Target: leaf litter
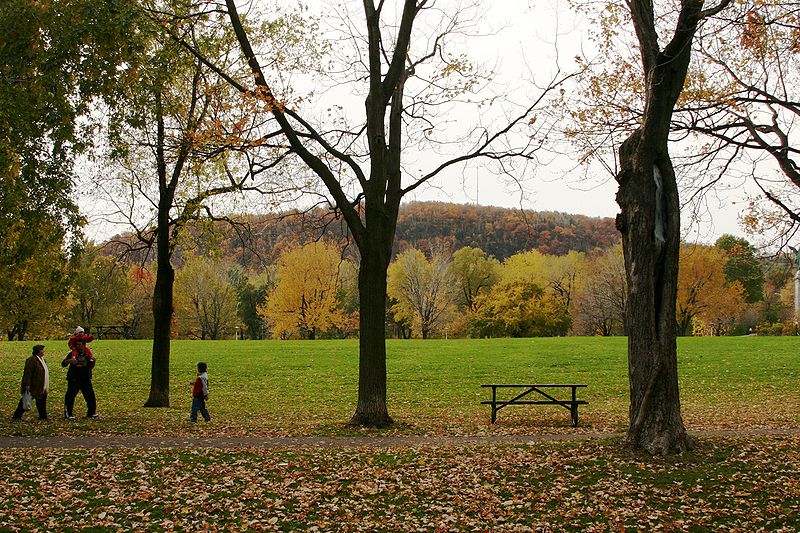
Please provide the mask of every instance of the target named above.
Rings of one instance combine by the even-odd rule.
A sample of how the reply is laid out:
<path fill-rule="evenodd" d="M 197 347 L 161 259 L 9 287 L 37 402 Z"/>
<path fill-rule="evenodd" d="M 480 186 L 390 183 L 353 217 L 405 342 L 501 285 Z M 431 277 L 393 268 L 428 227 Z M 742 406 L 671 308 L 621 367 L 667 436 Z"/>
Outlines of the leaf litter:
<path fill-rule="evenodd" d="M 338 449 L 196 448 L 154 448 L 40 449 L 34 458 L 30 449 L 0 449 L 0 531 L 46 531 L 51 529 L 169 531 L 199 530 L 332 531 L 610 531 L 642 530 L 679 531 L 712 530 L 741 531 L 796 531 L 800 525 L 800 435 L 701 438 L 698 449 L 678 457 L 654 458 L 629 451 L 610 441 L 501 443 L 497 444 Z"/>

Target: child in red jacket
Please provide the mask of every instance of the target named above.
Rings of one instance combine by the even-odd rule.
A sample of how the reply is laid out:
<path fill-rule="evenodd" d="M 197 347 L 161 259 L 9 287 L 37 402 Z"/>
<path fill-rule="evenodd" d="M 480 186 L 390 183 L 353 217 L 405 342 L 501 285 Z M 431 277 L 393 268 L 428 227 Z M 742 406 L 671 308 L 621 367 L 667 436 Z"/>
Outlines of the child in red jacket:
<path fill-rule="evenodd" d="M 73 359 L 77 359 L 78 355 L 75 345 L 76 341 L 82 341 L 85 346 L 85 354 L 88 359 L 94 363 L 95 359 L 88 345 L 88 343 L 94 340 L 93 336 L 85 333 L 85 330 L 80 326 L 78 326 L 75 331 L 74 335 L 69 339 L 68 343 Z"/>
<path fill-rule="evenodd" d="M 207 364 L 204 362 L 198 362 L 197 367 L 198 374 L 193 386 L 193 398 L 190 418 L 190 422 L 196 423 L 198 412 L 202 415 L 205 421 L 208 422 L 212 420 L 204 402 L 208 399 L 208 385 Z"/>

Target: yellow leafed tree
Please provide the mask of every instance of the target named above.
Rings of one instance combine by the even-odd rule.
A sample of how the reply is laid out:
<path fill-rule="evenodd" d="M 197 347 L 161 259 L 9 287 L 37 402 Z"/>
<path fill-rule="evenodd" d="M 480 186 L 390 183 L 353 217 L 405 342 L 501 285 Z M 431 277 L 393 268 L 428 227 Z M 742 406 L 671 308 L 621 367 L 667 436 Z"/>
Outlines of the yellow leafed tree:
<path fill-rule="evenodd" d="M 458 296 L 455 279 L 447 259 L 442 253 L 433 252 L 430 262 L 420 250 L 410 249 L 398 256 L 395 262 L 390 265 L 388 271 L 388 296 L 398 302 L 392 307 L 396 319 L 409 321 L 412 325 L 412 329 L 424 339 L 437 332 L 447 328 L 454 322 L 455 303 Z"/>
<path fill-rule="evenodd" d="M 294 338 L 314 339 L 319 332 L 343 326 L 347 320 L 340 304 L 341 271 L 344 261 L 338 248 L 331 243 L 314 242 L 301 246 L 291 247 L 282 253 L 277 263 L 277 285 L 267 296 L 265 304 L 258 307 L 258 314 L 269 324 L 274 338 Z"/>
<path fill-rule="evenodd" d="M 558 302 L 569 312 L 573 300 L 578 289 L 583 281 L 582 277 L 585 273 L 586 261 L 585 254 L 573 250 L 563 256 L 543 254 L 537 250 L 531 250 L 513 255 L 504 262 L 501 274 L 501 282 L 507 284 L 520 281 L 532 282 L 541 287 L 548 289 Z"/>

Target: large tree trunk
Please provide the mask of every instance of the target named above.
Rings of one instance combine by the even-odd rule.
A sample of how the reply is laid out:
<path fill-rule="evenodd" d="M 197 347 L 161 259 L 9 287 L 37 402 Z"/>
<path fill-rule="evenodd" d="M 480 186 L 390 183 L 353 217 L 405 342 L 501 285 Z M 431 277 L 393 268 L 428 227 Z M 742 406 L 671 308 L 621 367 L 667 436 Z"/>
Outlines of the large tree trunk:
<path fill-rule="evenodd" d="M 680 239 L 680 220 L 678 191 L 673 169 L 666 148 L 666 139 L 646 138 L 639 129 L 624 143 L 620 152 L 621 171 L 618 177 L 620 185 L 617 197 L 621 210 L 617 223 L 622 234 L 629 294 L 626 328 L 628 332 L 628 352 L 630 395 L 630 424 L 626 439 L 629 444 L 655 454 L 681 453 L 691 445 L 682 421 L 678 385 L 676 342 L 676 306 L 678 263 Z"/>
<path fill-rule="evenodd" d="M 366 250 L 361 250 L 359 273 L 360 323 L 359 352 L 359 379 L 357 408 L 348 424 L 358 426 L 385 427 L 392 424 L 392 420 L 388 413 L 386 398 L 386 351 L 385 330 L 386 294 L 388 261 L 383 253 Z"/>
<path fill-rule="evenodd" d="M 662 51 L 655 23 L 654 4 L 651 0 L 627 0 L 639 44 L 644 74 L 644 111 L 640 127 L 629 136 L 621 146 L 617 201 L 621 208 L 616 224 L 622 233 L 627 283 L 629 292 L 626 316 L 630 391 L 630 424 L 626 439 L 628 444 L 655 454 L 681 453 L 691 446 L 681 417 L 677 367 L 676 334 L 676 309 L 680 228 L 680 208 L 674 171 L 667 148 L 672 114 L 683 88 L 691 56 L 692 42 L 699 21 L 724 9 L 732 0 L 722 0 L 713 8 L 703 11 L 704 0 L 682 0 L 674 34 Z"/>
<path fill-rule="evenodd" d="M 168 258 L 162 262 L 159 257 L 153 300 L 154 334 L 152 354 L 152 363 L 150 395 L 144 407 L 169 407 L 169 369 L 172 313 L 173 309 L 173 295 L 174 273 Z"/>
<path fill-rule="evenodd" d="M 154 321 L 154 335 L 153 340 L 150 395 L 144 406 L 149 407 L 169 407 L 169 378 L 171 330 L 173 310 L 173 299 L 174 271 L 171 265 L 171 258 L 168 219 L 169 209 L 160 209 L 157 245 L 157 271 L 152 305 Z"/>

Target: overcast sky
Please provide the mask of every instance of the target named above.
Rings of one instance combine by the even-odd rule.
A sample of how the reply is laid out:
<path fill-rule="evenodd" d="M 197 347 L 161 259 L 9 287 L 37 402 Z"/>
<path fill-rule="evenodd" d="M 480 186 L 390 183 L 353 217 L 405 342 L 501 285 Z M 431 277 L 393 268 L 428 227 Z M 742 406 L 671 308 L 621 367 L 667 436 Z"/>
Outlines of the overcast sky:
<path fill-rule="evenodd" d="M 591 54 L 591 45 L 586 38 L 586 21 L 572 11 L 564 0 L 504 0 L 491 3 L 492 9 L 486 14 L 494 18 L 494 25 L 504 28 L 494 36 L 477 39 L 469 52 L 490 64 L 496 61 L 498 74 L 531 74 L 545 80 L 558 65 L 562 70 L 571 70 L 574 66 L 573 58 L 579 54 Z M 592 179 L 587 180 L 581 171 L 565 175 L 564 171 L 575 166 L 568 155 L 538 170 L 534 179 L 527 181 L 524 192 L 496 181 L 477 180 L 477 176 L 460 176 L 455 179 L 460 185 L 427 190 L 414 197 L 420 200 L 440 200 L 456 202 L 583 214 L 591 216 L 615 217 L 619 210 L 615 200 L 617 185 L 611 176 L 601 172 L 596 173 Z M 726 232 L 746 237 L 737 220 L 746 205 L 744 184 L 739 182 L 730 184 L 727 189 L 708 194 L 700 207 L 699 220 L 684 212 L 682 223 L 684 238 L 690 241 L 711 242 Z"/>
<path fill-rule="evenodd" d="M 565 1 L 549 0 L 486 0 L 486 20 L 493 34 L 465 41 L 469 55 L 474 61 L 495 67 L 498 83 L 512 83 L 511 78 L 538 78 L 547 81 L 558 65 L 562 70 L 570 70 L 574 64 L 572 59 L 586 44 L 580 21 L 567 7 Z M 407 196 L 406 200 L 431 200 L 583 214 L 591 216 L 614 217 L 619 210 L 614 198 L 617 187 L 611 176 L 599 173 L 589 181 L 579 172 L 565 176 L 564 171 L 575 165 L 568 157 L 548 159 L 548 165 L 537 169 L 526 181 L 523 190 L 514 184 L 504 183 L 479 169 L 470 168 L 439 178 L 429 187 L 422 188 Z M 685 238 L 690 241 L 711 242 L 724 233 L 744 235 L 738 224 L 738 216 L 744 206 L 743 189 L 739 188 L 706 198 L 709 211 L 699 222 L 691 222 L 686 215 L 682 223 Z M 103 210 L 97 199 L 82 195 L 81 206 L 90 221 L 86 234 L 93 240 L 102 240 L 125 229 L 111 227 L 100 222 L 97 215 Z M 311 0 L 312 10 L 320 2 Z M 356 8 L 360 1 L 353 4 Z"/>

